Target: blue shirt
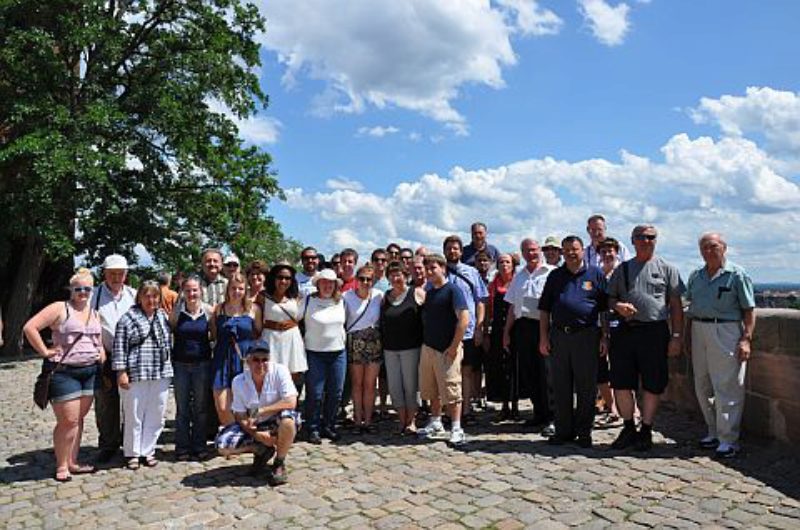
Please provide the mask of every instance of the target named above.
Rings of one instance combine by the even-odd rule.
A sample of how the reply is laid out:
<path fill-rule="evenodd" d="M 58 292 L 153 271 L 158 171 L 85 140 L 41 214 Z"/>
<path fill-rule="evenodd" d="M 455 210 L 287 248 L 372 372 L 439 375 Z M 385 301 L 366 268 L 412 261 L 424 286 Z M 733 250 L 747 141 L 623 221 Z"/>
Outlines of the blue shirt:
<path fill-rule="evenodd" d="M 475 266 L 475 257 L 479 251 L 470 243 L 464 247 L 460 261 L 473 267 Z M 499 256 L 499 250 L 493 245 L 486 243 L 485 247 L 483 250 L 490 258 L 493 265 L 496 263 Z"/>
<path fill-rule="evenodd" d="M 469 314 L 469 323 L 464 336 L 464 340 L 473 339 L 476 322 L 476 307 L 478 303 L 485 303 L 488 299 L 488 290 L 479 273 L 474 267 L 459 262 L 456 265 L 448 263 L 446 276 L 449 282 L 461 290 L 463 296 L 466 301 Z"/>
<path fill-rule="evenodd" d="M 423 331 L 423 340 L 424 344 L 435 350 L 442 352 L 449 347 L 452 342 L 458 320 L 457 313 L 468 309 L 467 303 L 461 290 L 448 281 L 441 288 L 435 288 L 430 283 L 426 293 L 426 298 L 422 309 Z"/>
<path fill-rule="evenodd" d="M 538 306 L 539 311 L 546 311 L 550 313 L 552 324 L 558 327 L 583 327 L 596 325 L 599 313 L 606 309 L 607 302 L 606 287 L 606 281 L 602 270 L 593 266 L 582 266 L 574 275 L 565 264 L 548 275 Z"/>
<path fill-rule="evenodd" d="M 727 260 L 714 278 L 709 278 L 707 269 L 704 265 L 691 273 L 688 280 L 686 297 L 690 304 L 686 315 L 693 318 L 713 318 L 729 320 L 742 320 L 742 310 L 755 308 L 755 301 L 753 284 L 751 279 L 744 269 Z"/>

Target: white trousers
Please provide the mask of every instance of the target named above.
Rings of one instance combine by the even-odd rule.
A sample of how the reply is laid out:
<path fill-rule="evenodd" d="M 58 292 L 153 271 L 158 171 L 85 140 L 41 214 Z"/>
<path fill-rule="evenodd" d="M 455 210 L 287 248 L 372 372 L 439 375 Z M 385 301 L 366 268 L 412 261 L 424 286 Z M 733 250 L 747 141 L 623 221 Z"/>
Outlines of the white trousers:
<path fill-rule="evenodd" d="M 125 458 L 153 456 L 157 441 L 163 429 L 169 390 L 170 379 L 160 379 L 153 381 L 145 381 L 131 382 L 129 390 L 119 388 L 123 417 L 124 428 L 123 437 L 123 449 Z"/>
<path fill-rule="evenodd" d="M 708 435 L 730 444 L 738 443 L 744 406 L 746 362 L 739 362 L 736 353 L 736 345 L 742 335 L 742 325 L 738 322 L 712 323 L 692 321 L 692 360 L 696 395 L 708 429 Z"/>

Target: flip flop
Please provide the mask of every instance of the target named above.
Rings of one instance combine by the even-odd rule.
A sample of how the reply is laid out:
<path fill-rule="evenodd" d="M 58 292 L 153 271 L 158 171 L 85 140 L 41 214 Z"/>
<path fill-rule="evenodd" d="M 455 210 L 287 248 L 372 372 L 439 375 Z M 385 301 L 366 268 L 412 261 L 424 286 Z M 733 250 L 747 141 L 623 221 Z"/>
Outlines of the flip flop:
<path fill-rule="evenodd" d="M 54 480 L 61 483 L 70 482 L 72 479 L 72 475 L 68 472 L 70 471 L 56 471 L 55 475 L 54 476 Z"/>
<path fill-rule="evenodd" d="M 140 466 L 139 458 L 137 457 L 132 457 L 128 459 L 126 463 L 126 467 L 130 470 L 138 470 Z"/>
<path fill-rule="evenodd" d="M 70 473 L 74 475 L 87 474 L 91 474 L 96 472 L 96 468 L 92 465 L 88 464 L 80 464 L 75 467 L 70 469 Z"/>
<path fill-rule="evenodd" d="M 148 467 L 153 467 L 157 466 L 159 462 L 153 455 L 145 457 L 144 461 L 144 465 Z"/>

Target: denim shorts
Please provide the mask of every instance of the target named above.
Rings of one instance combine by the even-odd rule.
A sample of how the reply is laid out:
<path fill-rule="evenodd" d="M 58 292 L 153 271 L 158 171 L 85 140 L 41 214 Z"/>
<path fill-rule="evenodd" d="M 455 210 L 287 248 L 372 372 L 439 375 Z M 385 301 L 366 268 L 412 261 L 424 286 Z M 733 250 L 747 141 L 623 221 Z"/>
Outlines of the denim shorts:
<path fill-rule="evenodd" d="M 82 366 L 71 366 L 62 364 L 51 376 L 49 391 L 49 398 L 51 402 L 60 402 L 72 400 L 87 396 L 93 396 L 95 389 L 98 389 L 100 385 L 100 377 L 98 377 L 98 364 L 94 364 Z M 49 364 L 52 365 L 56 364 L 46 360 L 45 365 Z"/>

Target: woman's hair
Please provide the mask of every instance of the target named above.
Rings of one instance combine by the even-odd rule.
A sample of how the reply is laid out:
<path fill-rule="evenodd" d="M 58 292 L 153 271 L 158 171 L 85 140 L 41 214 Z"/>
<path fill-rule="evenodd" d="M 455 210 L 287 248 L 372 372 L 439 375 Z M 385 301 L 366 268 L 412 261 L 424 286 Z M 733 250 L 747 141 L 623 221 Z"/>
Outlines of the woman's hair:
<path fill-rule="evenodd" d="M 396 272 L 404 273 L 404 268 L 401 262 L 397 261 L 393 261 L 386 267 L 386 275 L 387 277 Z"/>
<path fill-rule="evenodd" d="M 274 295 L 276 288 L 277 276 L 280 271 L 285 270 L 291 273 L 291 279 L 290 284 L 285 294 L 286 298 L 298 298 L 299 294 L 299 286 L 295 275 L 291 268 L 287 266 L 274 266 L 269 272 L 265 284 L 266 293 L 270 296 Z"/>
<path fill-rule="evenodd" d="M 342 294 L 340 284 L 340 282 L 334 280 L 332 281 L 334 288 L 331 298 L 334 302 L 338 302 L 341 298 Z M 317 286 L 317 291 L 311 295 L 320 298 L 319 293 L 319 289 Z M 331 281 L 329 280 L 319 280 L 322 281 Z"/>
<path fill-rule="evenodd" d="M 254 260 L 249 263 L 245 269 L 245 273 L 248 278 L 252 274 L 262 274 L 266 277 L 268 275 L 269 269 L 266 262 L 262 260 Z"/>
<path fill-rule="evenodd" d="M 196 282 L 199 284 L 197 285 L 202 285 L 201 279 L 199 275 L 192 273 L 183 278 L 183 279 L 180 285 L 182 291 L 184 287 L 188 282 Z"/>
<path fill-rule="evenodd" d="M 607 237 L 601 244 L 600 242 L 599 248 L 609 247 L 615 250 L 618 254 L 620 250 L 620 244 L 615 238 Z"/>
<path fill-rule="evenodd" d="M 88 282 L 90 285 L 94 285 L 94 278 L 91 272 L 88 268 L 82 267 L 76 270 L 74 274 L 70 278 L 69 285 L 72 285 L 82 281 Z"/>
<path fill-rule="evenodd" d="M 356 271 L 356 278 L 364 272 L 368 272 L 374 275 L 374 267 L 371 263 L 367 263 L 359 267 Z"/>
<path fill-rule="evenodd" d="M 225 294 L 224 303 L 230 303 L 231 299 L 230 295 L 232 287 L 234 283 L 242 284 L 245 288 L 245 292 L 248 284 L 245 277 L 239 272 L 235 272 L 228 280 Z M 242 303 L 244 312 L 249 313 L 253 302 L 247 296 L 243 296 Z"/>
<path fill-rule="evenodd" d="M 159 299 L 159 304 L 161 301 L 162 295 L 160 287 L 157 281 L 149 280 L 142 282 L 137 291 L 135 300 L 137 305 L 141 307 L 143 298 L 144 296 L 149 294 L 156 293 Z"/>

